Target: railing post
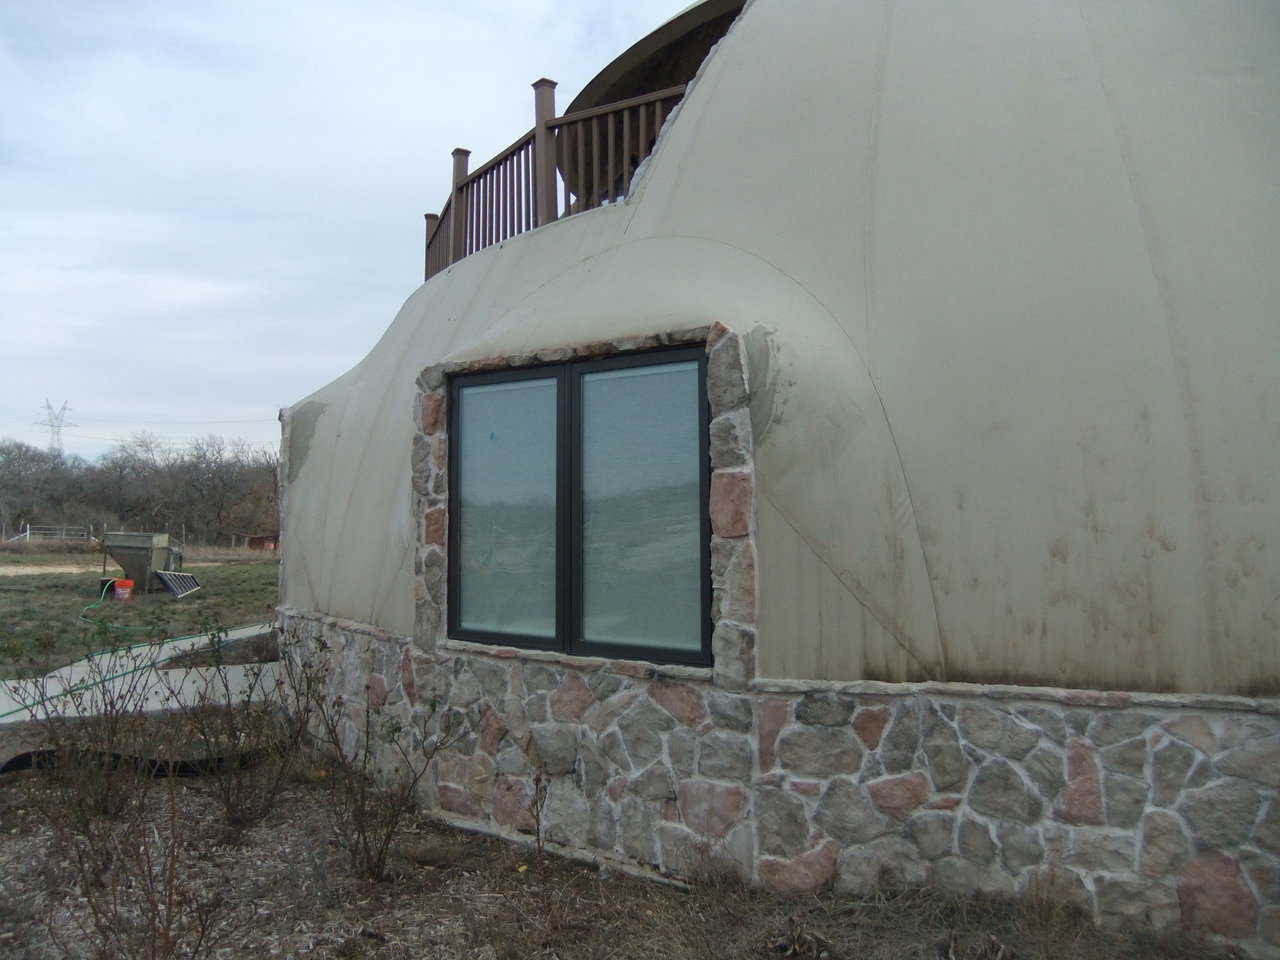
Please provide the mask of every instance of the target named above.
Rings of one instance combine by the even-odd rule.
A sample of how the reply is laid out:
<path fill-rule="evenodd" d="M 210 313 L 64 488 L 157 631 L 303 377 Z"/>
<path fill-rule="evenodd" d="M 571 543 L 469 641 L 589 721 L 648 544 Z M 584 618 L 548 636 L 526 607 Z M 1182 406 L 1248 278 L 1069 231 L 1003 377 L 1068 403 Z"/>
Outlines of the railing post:
<path fill-rule="evenodd" d="M 430 278 L 430 254 L 431 242 L 435 235 L 439 227 L 439 215 L 429 213 L 424 215 L 425 221 L 424 268 L 424 281 Z"/>
<path fill-rule="evenodd" d="M 466 256 L 465 244 L 467 227 L 467 212 L 464 206 L 461 185 L 468 175 L 470 151 L 462 148 L 457 148 L 452 151 L 453 163 L 453 190 L 451 204 L 451 217 L 452 227 L 450 239 L 450 250 L 449 263 L 454 263 Z"/>
<path fill-rule="evenodd" d="M 555 117 L 555 94 L 556 82 L 546 78 L 542 78 L 533 83 L 535 106 L 534 146 L 535 200 L 538 227 L 556 220 L 555 196 L 556 192 L 556 160 L 554 154 L 555 135 L 545 124 Z"/>

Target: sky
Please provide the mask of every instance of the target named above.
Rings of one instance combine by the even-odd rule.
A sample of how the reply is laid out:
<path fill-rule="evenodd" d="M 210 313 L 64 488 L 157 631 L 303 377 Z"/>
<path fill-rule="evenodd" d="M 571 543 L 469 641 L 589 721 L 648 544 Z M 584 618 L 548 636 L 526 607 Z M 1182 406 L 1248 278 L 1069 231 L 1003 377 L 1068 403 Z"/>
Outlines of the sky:
<path fill-rule="evenodd" d="M 278 443 L 277 411 L 329 382 L 363 358 L 422 279 L 423 213 L 438 211 L 449 191 L 452 148 L 469 147 L 475 168 L 532 126 L 532 82 L 543 75 L 558 81 L 557 105 L 562 108 L 616 55 L 688 4 L 688 0 L 628 0 L 624 4 L 575 0 L 414 0 L 226 0 L 211 2 L 65 0 L 57 3 L 0 0 L 0 437 L 45 446 L 44 403 L 69 406 L 62 446 L 89 459 L 143 430 L 179 446 L 211 433 L 268 446 Z"/>

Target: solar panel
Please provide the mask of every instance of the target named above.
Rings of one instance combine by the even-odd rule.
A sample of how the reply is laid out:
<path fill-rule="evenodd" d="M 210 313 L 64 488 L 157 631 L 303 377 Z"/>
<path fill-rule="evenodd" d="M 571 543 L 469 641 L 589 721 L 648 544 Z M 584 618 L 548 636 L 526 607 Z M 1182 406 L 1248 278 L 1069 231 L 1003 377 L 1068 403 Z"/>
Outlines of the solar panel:
<path fill-rule="evenodd" d="M 167 590 L 177 599 L 199 590 L 201 586 L 194 575 L 170 571 L 154 571 L 155 575 L 161 580 Z"/>

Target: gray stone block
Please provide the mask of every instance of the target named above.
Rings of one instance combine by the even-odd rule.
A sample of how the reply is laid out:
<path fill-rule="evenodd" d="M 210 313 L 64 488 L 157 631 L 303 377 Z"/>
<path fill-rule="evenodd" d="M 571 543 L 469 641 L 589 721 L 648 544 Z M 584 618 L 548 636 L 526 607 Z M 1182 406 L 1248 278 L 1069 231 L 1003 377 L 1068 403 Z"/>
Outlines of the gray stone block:
<path fill-rule="evenodd" d="M 1065 744 L 1067 736 L 1067 729 L 1065 720 L 1061 712 L 1053 708 L 1032 706 L 1016 710 L 1017 715 L 1029 723 L 1039 728 L 1042 733 L 1051 740 L 1061 746 Z"/>
<path fill-rule="evenodd" d="M 826 777 L 857 772 L 862 763 L 862 750 L 851 729 L 838 727 L 809 727 L 790 728 L 779 737 L 777 752 L 782 766 L 791 773 L 812 776 Z"/>
<path fill-rule="evenodd" d="M 1096 714 L 1089 725 L 1088 732 L 1089 739 L 1098 747 L 1106 747 L 1139 736 L 1158 722 L 1158 718 L 1148 714 L 1129 711 L 1104 711 Z"/>
<path fill-rule="evenodd" d="M 881 889 L 890 890 L 919 886 L 927 883 L 929 871 L 912 844 L 899 837 L 883 837 L 862 846 L 843 851 L 838 862 L 836 880 L 837 893 L 855 896 L 865 896 Z"/>
<path fill-rule="evenodd" d="M 634 797 L 627 797 L 622 801 L 619 818 L 620 840 L 623 851 L 632 858 L 642 863 L 657 863 L 655 828 L 658 818 L 656 804 Z"/>
<path fill-rule="evenodd" d="M 752 726 L 753 716 L 752 700 L 748 697 L 729 694 L 718 691 L 713 691 L 707 695 L 707 703 L 712 721 L 716 726 L 741 732 L 749 732 Z"/>
<path fill-rule="evenodd" d="M 1106 822 L 1111 826 L 1130 828 L 1137 826 L 1145 809 L 1149 791 L 1145 781 L 1115 773 L 1107 773 L 1104 778 L 1104 798 Z"/>
<path fill-rule="evenodd" d="M 822 796 L 813 818 L 816 825 L 843 845 L 864 843 L 890 832 L 892 828 L 892 822 L 878 812 L 872 802 L 866 789 L 847 778 L 838 778 L 832 781 Z"/>
<path fill-rule="evenodd" d="M 698 766 L 700 775 L 711 779 L 745 781 L 749 780 L 752 772 L 752 749 L 749 741 L 744 735 L 728 732 L 716 731 L 703 737 L 700 744 Z"/>
<path fill-rule="evenodd" d="M 1098 752 L 1103 767 L 1107 770 L 1133 777 L 1144 777 L 1147 752 L 1146 738 L 1138 737 L 1108 747 Z"/>
<path fill-rule="evenodd" d="M 777 787 L 762 787 L 756 790 L 754 808 L 758 838 L 761 853 L 773 856 L 792 857 L 804 852 L 808 847 L 809 828 L 803 803 L 800 798 L 785 789 Z"/>
<path fill-rule="evenodd" d="M 1159 877 L 1174 875 L 1191 856 L 1193 849 L 1180 820 L 1172 814 L 1162 811 L 1152 811 L 1143 818 L 1139 870 L 1145 875 Z"/>
<path fill-rule="evenodd" d="M 1040 746 L 1030 754 L 1023 762 L 1024 769 L 1036 786 L 1042 798 L 1048 802 L 1052 802 L 1066 782 L 1065 778 L 1063 758 L 1056 751 Z"/>
<path fill-rule="evenodd" d="M 1013 820 L 1032 824 L 1040 818 L 1043 808 L 1041 800 L 1031 791 L 1012 765 L 1005 760 L 992 760 L 984 764 L 979 770 L 969 791 L 968 802 L 976 812 L 996 818 Z"/>
<path fill-rule="evenodd" d="M 986 825 L 968 817 L 962 817 L 957 834 L 957 850 L 961 856 L 978 863 L 986 864 L 994 861 L 996 853 L 996 845 Z"/>
<path fill-rule="evenodd" d="M 640 700 L 624 713 L 617 722 L 617 728 L 626 746 L 627 752 L 634 763 L 640 766 L 647 766 L 662 754 L 662 734 L 675 726 L 676 722 L 667 712 L 661 709 L 646 697 Z"/>
<path fill-rule="evenodd" d="M 915 814 L 908 820 L 905 830 L 906 834 L 915 844 L 920 856 L 927 860 L 934 860 L 952 853 L 955 827 L 955 815 L 947 812 L 924 812 Z"/>
<path fill-rule="evenodd" d="M 676 798 L 676 794 L 674 781 L 664 764 L 658 762 L 649 767 L 630 781 L 629 787 L 632 792 L 645 799 L 658 801 Z"/>
<path fill-rule="evenodd" d="M 1197 846 L 1201 849 L 1226 848 L 1247 842 L 1261 803 L 1257 790 L 1247 783 L 1239 780 L 1226 780 L 1198 789 L 1185 791 L 1177 808 L 1190 827 Z"/>
<path fill-rule="evenodd" d="M 577 754 L 577 740 L 575 726 L 568 724 L 550 723 L 532 725 L 531 730 L 540 767 L 549 776 L 561 776 L 573 770 Z"/>
<path fill-rule="evenodd" d="M 1017 873 L 1029 867 L 1036 866 L 1043 862 L 1046 853 L 1037 830 L 1013 823 L 1002 823 L 998 830 L 1002 861 L 1010 872 Z"/>
<path fill-rule="evenodd" d="M 961 734 L 969 743 L 997 756 L 1010 759 L 1022 759 L 1039 743 L 1040 735 L 1038 728 L 1023 725 L 1006 712 L 983 706 L 970 704 L 960 707 L 957 720 Z"/>
<path fill-rule="evenodd" d="M 849 724 L 857 702 L 851 698 L 825 692 L 805 694 L 795 705 L 795 718 L 798 723 L 817 726 L 843 726 Z"/>

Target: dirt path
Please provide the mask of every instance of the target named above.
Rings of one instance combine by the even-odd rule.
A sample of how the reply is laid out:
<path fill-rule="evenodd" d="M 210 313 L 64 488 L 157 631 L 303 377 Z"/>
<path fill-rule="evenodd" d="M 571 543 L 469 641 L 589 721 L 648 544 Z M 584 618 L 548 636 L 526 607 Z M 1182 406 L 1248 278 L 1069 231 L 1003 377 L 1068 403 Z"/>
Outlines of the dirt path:
<path fill-rule="evenodd" d="M 46 565 L 24 564 L 0 564 L 0 576 L 15 576 L 49 574 L 101 572 L 101 563 L 97 564 L 60 564 Z M 197 561 L 185 563 L 184 567 L 190 568 L 197 567 L 206 567 L 219 565 L 218 561 Z M 117 571 L 109 566 L 108 575 L 116 575 Z"/>

